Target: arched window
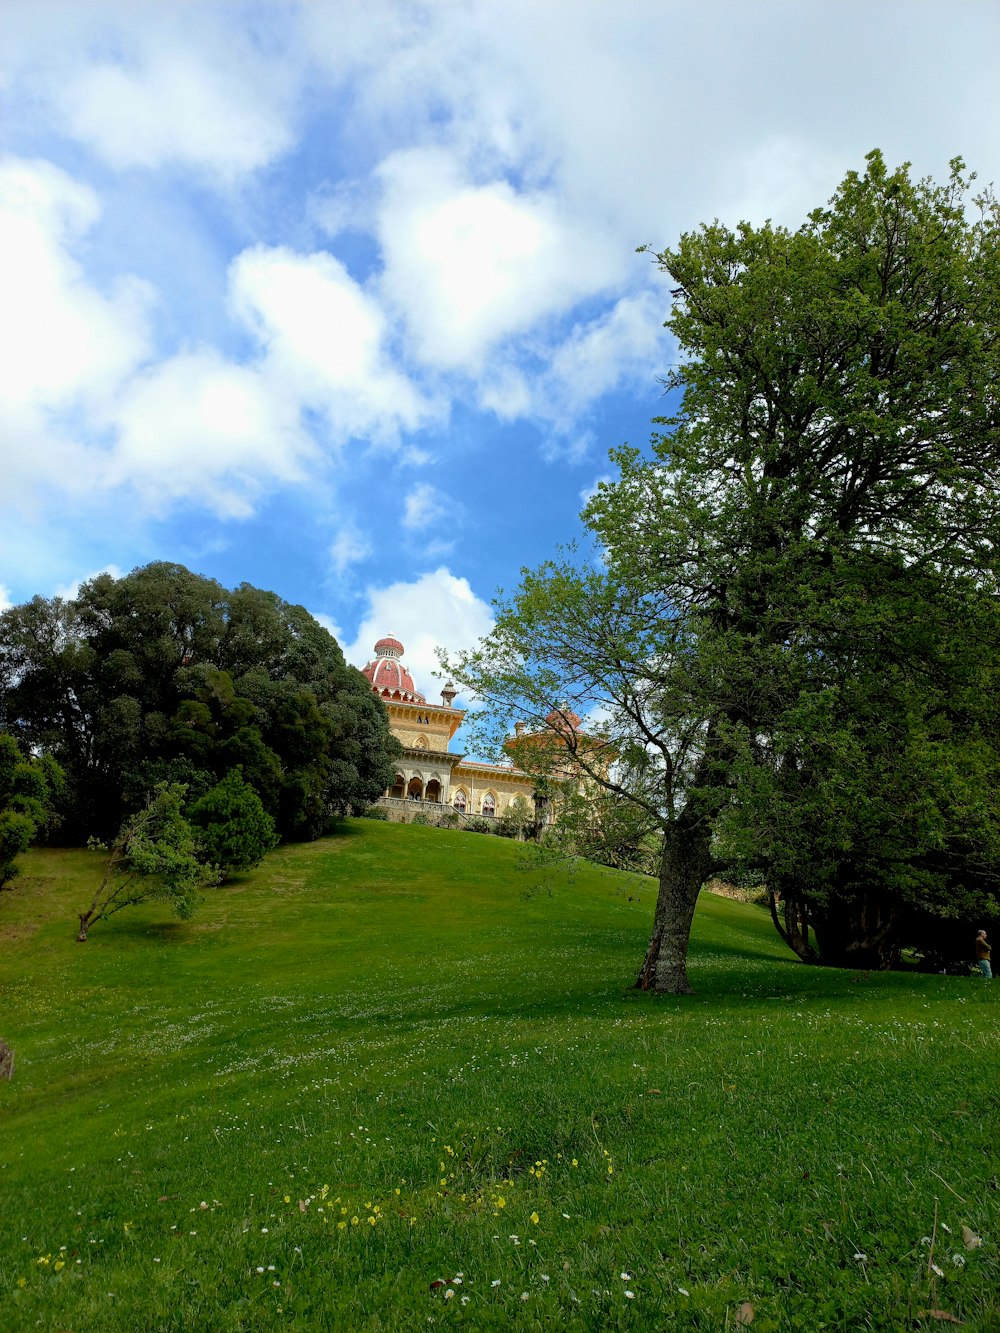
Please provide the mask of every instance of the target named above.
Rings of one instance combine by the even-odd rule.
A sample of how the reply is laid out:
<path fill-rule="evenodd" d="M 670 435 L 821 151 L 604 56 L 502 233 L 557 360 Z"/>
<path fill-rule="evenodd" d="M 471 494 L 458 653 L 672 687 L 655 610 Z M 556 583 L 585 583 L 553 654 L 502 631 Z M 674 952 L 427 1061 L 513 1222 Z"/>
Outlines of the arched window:
<path fill-rule="evenodd" d="M 482 800 L 482 814 L 488 816 L 495 816 L 496 812 L 496 799 L 493 793 L 487 793 Z"/>
<path fill-rule="evenodd" d="M 428 742 L 427 737 L 423 735 L 419 735 L 414 742 L 414 748 L 421 749 L 428 749 Z"/>
<path fill-rule="evenodd" d="M 389 792 L 390 797 L 399 799 L 403 798 L 405 791 L 405 777 L 401 774 L 397 773 L 394 778 L 394 782 Z"/>
<path fill-rule="evenodd" d="M 423 780 L 419 777 L 415 777 L 411 779 L 407 789 L 407 798 L 418 801 L 423 799 Z"/>
<path fill-rule="evenodd" d="M 431 779 L 427 784 L 425 792 L 424 799 L 431 802 L 440 802 L 441 796 L 440 782 L 436 779 Z"/>
<path fill-rule="evenodd" d="M 453 801 L 453 808 L 461 813 L 465 813 L 467 809 L 467 795 L 464 790 L 460 789 L 454 794 Z"/>

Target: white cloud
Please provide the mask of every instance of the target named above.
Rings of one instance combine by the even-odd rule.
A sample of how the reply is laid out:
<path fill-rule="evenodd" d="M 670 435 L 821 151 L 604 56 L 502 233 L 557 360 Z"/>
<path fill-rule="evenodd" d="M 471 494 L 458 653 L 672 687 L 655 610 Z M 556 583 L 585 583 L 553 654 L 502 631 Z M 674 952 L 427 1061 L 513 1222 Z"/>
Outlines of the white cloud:
<path fill-rule="evenodd" d="M 5 584 L 0 584 L 0 613 L 10 608 L 14 605 L 12 598 L 11 590 Z"/>
<path fill-rule="evenodd" d="M 746 219 L 758 225 L 769 219 L 793 227 L 799 225 L 811 209 L 824 202 L 832 191 L 832 185 L 840 180 L 850 167 L 859 168 L 862 162 L 845 154 L 818 150 L 815 144 L 800 136 L 789 134 L 772 134 L 760 141 L 733 166 L 733 195 L 722 204 L 720 212 L 727 219 Z"/>
<path fill-rule="evenodd" d="M 263 486 L 270 481 L 296 482 L 303 480 L 305 462 L 316 457 L 316 447 L 301 425 L 299 401 L 261 368 L 236 365 L 208 348 L 179 354 L 134 379 L 123 392 L 113 414 L 118 440 L 106 463 L 103 479 L 107 485 L 134 485 L 152 510 L 161 510 L 181 498 L 194 501 L 222 515 L 238 517 L 249 515 Z"/>
<path fill-rule="evenodd" d="M 438 368 L 476 370 L 492 345 L 570 308 L 583 297 L 607 289 L 622 276 L 623 266 L 614 246 L 595 224 L 580 226 L 564 213 L 556 196 L 549 192 L 519 190 L 503 178 L 476 184 L 452 156 L 435 148 L 395 152 L 378 168 L 384 191 L 377 224 L 386 267 L 381 285 L 385 300 L 397 306 L 405 318 L 417 357 Z"/>
<path fill-rule="evenodd" d="M 410 582 L 400 581 L 385 587 L 368 589 L 368 607 L 353 644 L 344 647 L 347 659 L 360 667 L 372 659 L 374 643 L 390 630 L 399 637 L 405 648 L 404 662 L 411 671 L 418 689 L 431 700 L 438 695 L 443 682 L 435 679 L 433 673 L 440 670 L 435 650 L 439 647 L 451 652 L 472 648 L 493 626 L 493 617 L 489 605 L 474 594 L 467 579 L 453 575 L 447 568 L 443 567 Z"/>
<path fill-rule="evenodd" d="M 126 277 L 113 282 L 107 295 L 90 282 L 76 255 L 101 212 L 96 193 L 49 163 L 7 158 L 0 161 L 0 423 L 5 445 L 0 473 L 7 498 L 29 504 L 35 491 L 97 494 L 128 486 L 156 513 L 190 500 L 225 516 L 246 516 L 269 483 L 299 484 L 321 452 L 302 420 L 304 410 L 317 409 L 327 417 L 326 441 L 338 445 L 353 437 L 390 442 L 441 413 L 390 362 L 384 317 L 376 304 L 328 254 L 300 255 L 286 248 L 255 247 L 240 254 L 230 268 L 231 307 L 256 338 L 258 353 L 243 365 L 211 347 L 191 347 L 158 362 L 151 361 L 148 313 L 155 297 L 148 285 Z"/>
<path fill-rule="evenodd" d="M 579 493 L 580 502 L 582 506 L 586 506 L 589 502 L 597 493 L 601 484 L 612 484 L 616 479 L 613 473 L 602 473 L 596 477 L 592 483 L 587 487 L 583 488 Z"/>
<path fill-rule="evenodd" d="M 427 483 L 419 483 L 405 497 L 403 523 L 404 527 L 416 531 L 424 529 L 447 517 L 452 507 L 450 501 L 439 490 Z"/>
<path fill-rule="evenodd" d="M 7 157 L 0 160 L 0 287 L 4 295 L 0 310 L 0 401 L 9 404 L 52 407 L 84 394 L 90 398 L 109 392 L 148 350 L 147 308 L 152 298 L 151 289 L 134 279 L 122 279 L 108 297 L 92 286 L 71 251 L 99 216 L 99 202 L 94 192 L 48 162 Z"/>
<path fill-rule="evenodd" d="M 357 436 L 393 438 L 400 429 L 414 430 L 439 412 L 392 363 L 389 352 L 387 323 L 378 303 L 353 280 L 339 261 L 326 253 L 299 254 L 286 247 L 255 247 L 241 253 L 230 267 L 231 304 L 236 314 L 252 329 L 265 350 L 271 373 L 294 389 L 306 403 L 325 408 L 335 435 L 341 439 Z"/>
<path fill-rule="evenodd" d="M 557 420 L 577 409 L 585 407 L 626 381 L 644 378 L 651 381 L 663 364 L 664 340 L 662 325 L 666 310 L 665 292 L 656 290 L 621 298 L 609 311 L 587 322 L 577 324 L 555 352 L 536 395 L 535 411 L 550 413 Z"/>
<path fill-rule="evenodd" d="M 424 467 L 433 462 L 433 455 L 430 451 L 418 446 L 407 446 L 400 449 L 398 456 L 398 465 L 416 468 Z"/>
<path fill-rule="evenodd" d="M 302 65 L 279 42 L 278 26 L 263 32 L 260 17 L 215 6 L 134 4 L 134 0 L 34 1 L 7 0 L 0 21 L 6 79 L 35 117 L 90 148 L 115 169 L 177 167 L 201 170 L 214 183 L 227 183 L 270 163 L 294 142 L 293 100 Z"/>
<path fill-rule="evenodd" d="M 65 600 L 72 600 L 78 595 L 81 585 L 95 578 L 101 574 L 109 574 L 115 579 L 121 579 L 124 575 L 123 571 L 115 564 L 109 564 L 99 569 L 96 569 L 77 578 L 69 580 L 57 586 L 52 595 Z"/>
<path fill-rule="evenodd" d="M 554 428 L 544 447 L 550 456 L 580 461 L 593 444 L 591 434 L 578 428 L 593 404 L 603 396 L 628 384 L 652 390 L 657 374 L 668 360 L 671 341 L 661 327 L 667 310 L 663 292 L 653 289 L 621 297 L 611 308 L 590 319 L 574 324 L 563 338 L 535 349 L 538 368 L 533 374 L 502 361 L 487 367 L 479 388 L 479 404 L 505 421 L 530 418 Z"/>
<path fill-rule="evenodd" d="M 153 294 L 147 285 L 129 277 L 118 280 L 107 295 L 90 282 L 74 254 L 100 213 L 96 193 L 49 163 L 9 157 L 0 159 L 0 397 L 0 435 L 5 439 L 0 474 L 8 500 L 27 501 L 38 483 L 81 489 L 93 483 L 91 462 L 75 434 L 74 419 L 83 413 L 105 410 L 125 379 L 148 353 L 150 344 L 147 317 Z"/>
<path fill-rule="evenodd" d="M 337 574 L 343 574 L 347 567 L 364 559 L 371 554 L 372 548 L 369 539 L 360 533 L 351 525 L 340 530 L 331 545 L 330 556 L 333 567 Z"/>
<path fill-rule="evenodd" d="M 343 632 L 331 616 L 325 613 L 312 611 L 311 613 L 314 619 L 322 626 L 337 640 L 339 644 L 343 645 Z"/>

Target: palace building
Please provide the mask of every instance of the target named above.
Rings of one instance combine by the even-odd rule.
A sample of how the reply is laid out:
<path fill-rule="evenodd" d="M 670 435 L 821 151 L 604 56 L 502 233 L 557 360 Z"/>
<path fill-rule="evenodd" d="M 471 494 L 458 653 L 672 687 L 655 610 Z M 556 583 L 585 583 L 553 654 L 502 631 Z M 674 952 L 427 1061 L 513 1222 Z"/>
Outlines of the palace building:
<path fill-rule="evenodd" d="M 451 751 L 450 745 L 464 718 L 464 711 L 453 706 L 457 691 L 450 681 L 441 692 L 440 703 L 430 703 L 416 687 L 411 674 L 403 662 L 404 646 L 391 633 L 374 644 L 375 658 L 362 669 L 388 710 L 391 729 L 404 748 L 394 785 L 385 792 L 384 803 L 402 819 L 409 808 L 395 803 L 406 801 L 452 807 L 461 814 L 491 818 L 503 815 L 518 796 L 524 798 L 530 810 L 534 811 L 535 780 L 511 764 L 494 765 L 469 761 L 460 753 Z"/>

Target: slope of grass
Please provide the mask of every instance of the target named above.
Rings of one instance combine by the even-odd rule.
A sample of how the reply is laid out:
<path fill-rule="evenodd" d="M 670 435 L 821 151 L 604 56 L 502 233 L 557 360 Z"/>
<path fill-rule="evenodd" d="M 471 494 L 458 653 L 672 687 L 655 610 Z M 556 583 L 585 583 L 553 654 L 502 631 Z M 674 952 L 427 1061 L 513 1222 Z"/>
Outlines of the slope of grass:
<path fill-rule="evenodd" d="M 654 898 L 651 882 L 581 866 L 572 882 L 538 886 L 519 866 L 520 849 L 497 838 L 356 821 L 335 839 L 280 850 L 257 872 L 210 894 L 196 920 L 180 924 L 155 906 L 121 914 L 75 945 L 75 913 L 101 869 L 95 852 L 34 852 L 13 892 L 0 897 L 0 1034 L 18 1050 L 14 1081 L 0 1085 L 0 1327 L 87 1330 L 413 1329 L 418 1326 L 715 1329 L 779 1330 L 940 1328 L 944 1311 L 979 1331 L 1000 1329 L 997 994 L 981 981 L 896 974 L 866 978 L 801 966 L 784 952 L 760 910 L 703 895 L 692 952 L 693 998 L 657 1000 L 629 988 L 646 944 Z"/>

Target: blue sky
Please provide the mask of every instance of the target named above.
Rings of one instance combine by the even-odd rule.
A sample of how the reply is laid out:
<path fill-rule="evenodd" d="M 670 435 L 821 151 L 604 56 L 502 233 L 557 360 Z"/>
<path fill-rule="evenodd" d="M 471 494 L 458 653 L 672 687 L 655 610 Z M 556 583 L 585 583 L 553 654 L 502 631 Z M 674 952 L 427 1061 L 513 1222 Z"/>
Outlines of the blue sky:
<path fill-rule="evenodd" d="M 799 222 L 873 146 L 938 178 L 958 153 L 987 181 L 1000 176 L 1000 9 L 990 3 L 799 1 L 502 0 L 428 4 L 317 0 L 138 3 L 134 0 L 4 0 L 0 16 L 0 605 L 71 590 L 84 577 L 165 558 L 234 585 L 244 579 L 306 606 L 332 628 L 357 665 L 384 631 L 400 635 L 418 683 L 430 694 L 435 647 L 468 648 L 489 628 L 493 592 L 576 534 L 581 499 L 608 470 L 607 451 L 624 440 L 642 445 L 662 404 L 658 376 L 671 361 L 667 283 L 635 246 L 662 246 L 711 217 Z"/>

